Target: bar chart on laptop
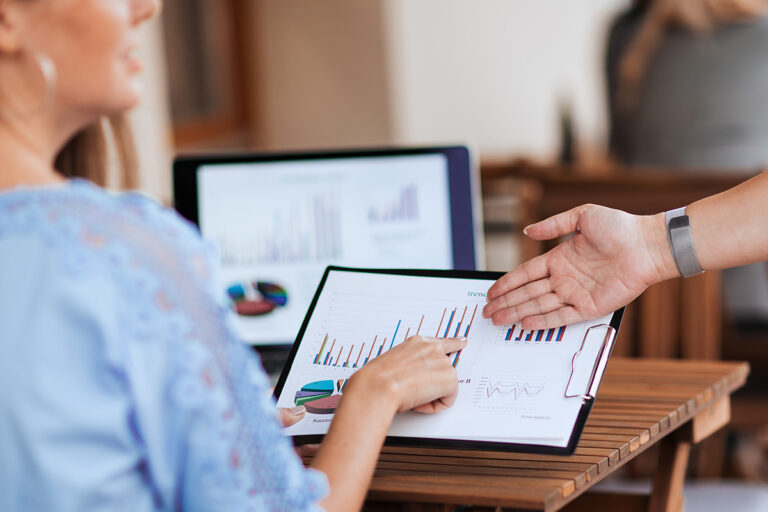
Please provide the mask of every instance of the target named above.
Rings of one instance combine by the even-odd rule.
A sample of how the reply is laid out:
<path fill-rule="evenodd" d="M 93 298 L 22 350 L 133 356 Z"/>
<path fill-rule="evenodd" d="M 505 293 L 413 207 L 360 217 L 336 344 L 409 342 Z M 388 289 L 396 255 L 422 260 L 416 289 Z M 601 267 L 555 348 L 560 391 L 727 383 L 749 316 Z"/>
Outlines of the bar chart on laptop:
<path fill-rule="evenodd" d="M 368 221 L 373 224 L 385 224 L 409 222 L 416 222 L 419 218 L 419 214 L 418 189 L 416 184 L 402 185 L 394 196 L 387 202 L 380 205 L 371 206 L 368 211 Z"/>
<path fill-rule="evenodd" d="M 289 201 L 282 199 L 278 201 L 268 198 L 253 199 L 255 204 L 262 203 L 262 208 L 246 219 L 238 220 L 247 224 L 247 230 L 238 225 L 229 230 L 221 227 L 216 233 L 208 235 L 219 244 L 222 264 L 232 266 L 270 265 L 277 264 L 298 264 L 339 260 L 343 256 L 342 223 L 338 196 L 332 191 L 318 193 L 309 193 Z"/>

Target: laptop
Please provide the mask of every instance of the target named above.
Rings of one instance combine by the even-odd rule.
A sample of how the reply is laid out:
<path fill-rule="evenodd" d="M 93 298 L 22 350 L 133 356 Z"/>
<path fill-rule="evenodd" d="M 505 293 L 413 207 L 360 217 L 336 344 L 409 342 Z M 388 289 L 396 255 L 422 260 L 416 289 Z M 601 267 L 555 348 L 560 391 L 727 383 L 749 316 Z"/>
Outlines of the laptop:
<path fill-rule="evenodd" d="M 240 338 L 259 352 L 267 373 L 280 372 L 327 265 L 342 265 L 347 267 L 481 270 L 483 265 L 479 179 L 467 148 L 461 146 L 280 153 L 260 153 L 229 155 L 200 155 L 180 157 L 174 161 L 173 182 L 176 211 L 199 227 L 202 236 L 217 245 L 221 261 L 220 284 L 236 313 L 235 327 Z"/>

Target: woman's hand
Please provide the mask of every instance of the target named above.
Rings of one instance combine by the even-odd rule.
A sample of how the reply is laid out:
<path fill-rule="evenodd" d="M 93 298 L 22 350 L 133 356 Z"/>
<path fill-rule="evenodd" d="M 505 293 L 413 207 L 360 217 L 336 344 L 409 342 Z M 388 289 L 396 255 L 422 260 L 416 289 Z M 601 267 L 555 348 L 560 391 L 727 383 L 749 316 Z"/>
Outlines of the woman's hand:
<path fill-rule="evenodd" d="M 278 408 L 279 413 L 281 422 L 283 427 L 289 427 L 297 423 L 306 416 L 306 409 L 303 405 L 291 408 Z"/>
<path fill-rule="evenodd" d="M 454 403 L 458 389 L 457 375 L 448 355 L 466 347 L 466 340 L 429 338 L 414 336 L 369 362 L 352 376 L 345 386 L 343 396 L 327 434 L 313 462 L 313 467 L 325 472 L 332 492 L 319 504 L 326 510 L 360 510 L 383 442 L 395 413 L 411 410 L 422 412 L 435 412 L 446 408 Z"/>
<path fill-rule="evenodd" d="M 395 412 L 402 412 L 412 410 L 425 413 L 433 413 L 451 406 L 455 401 L 458 388 L 456 371 L 451 364 L 451 359 L 448 355 L 464 348 L 467 343 L 465 339 L 439 339 L 414 336 L 368 363 L 352 376 L 344 395 L 359 391 L 361 387 L 369 392 L 385 397 L 391 402 Z"/>
<path fill-rule="evenodd" d="M 283 427 L 289 427 L 301 421 L 306 415 L 306 409 L 303 405 L 291 408 L 278 408 L 281 422 Z M 319 444 L 306 444 L 296 447 L 296 453 L 300 456 L 312 456 L 316 454 L 319 448 Z"/>
<path fill-rule="evenodd" d="M 492 319 L 494 324 L 499 325 L 521 322 L 524 329 L 533 330 L 560 326 L 603 316 L 629 303 L 653 283 L 679 275 L 667 241 L 664 213 L 653 216 L 636 216 L 621 211 L 593 205 L 583 205 L 527 227 L 525 233 L 535 240 L 547 240 L 574 233 L 572 237 L 545 254 L 532 259 L 503 276 L 487 292 L 488 303 L 483 311 L 484 317 Z"/>

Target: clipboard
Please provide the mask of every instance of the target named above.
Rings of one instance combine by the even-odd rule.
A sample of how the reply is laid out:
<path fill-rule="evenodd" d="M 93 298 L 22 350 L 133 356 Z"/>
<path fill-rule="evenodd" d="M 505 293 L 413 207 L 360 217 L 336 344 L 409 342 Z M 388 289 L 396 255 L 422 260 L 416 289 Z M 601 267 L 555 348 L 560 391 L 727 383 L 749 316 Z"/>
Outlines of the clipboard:
<path fill-rule="evenodd" d="M 447 270 L 362 269 L 328 266 L 324 274 L 290 352 L 288 360 L 277 382 L 274 394 L 279 406 L 292 406 L 306 404 L 313 422 L 324 422 L 326 430 L 332 416 L 316 404 L 330 408 L 341 399 L 348 376 L 397 343 L 401 343 L 411 331 L 411 327 L 404 333 L 407 322 L 399 321 L 392 337 L 371 344 L 368 350 L 368 344 L 336 347 L 343 337 L 335 337 L 332 347 L 328 332 L 322 342 L 322 333 L 335 323 L 324 317 L 336 299 L 333 294 L 338 282 L 351 282 L 355 279 L 381 284 L 394 280 L 417 283 L 417 289 L 458 288 L 471 285 L 476 289 L 485 288 L 504 274 L 495 272 Z M 421 434 L 426 429 L 407 429 L 408 421 L 415 421 L 417 425 L 428 425 L 430 415 L 394 420 L 406 423 L 406 427 L 394 423 L 385 441 L 385 445 L 432 447 L 569 455 L 575 450 L 598 392 L 620 325 L 624 311 L 623 307 L 600 322 L 587 326 L 582 336 L 565 337 L 564 343 L 573 348 L 573 353 L 568 352 L 567 382 L 557 396 L 574 412 L 569 418 L 565 436 L 559 437 L 557 443 L 530 438 L 520 441 L 484 436 L 474 436 L 457 433 L 447 436 Z M 462 314 L 458 306 L 449 315 L 447 307 L 435 333 L 441 338 L 470 332 L 470 346 L 474 343 L 470 330 L 484 323 L 483 343 L 488 344 L 492 338 L 509 350 L 517 343 L 517 354 L 554 349 L 566 327 L 525 333 L 514 327 L 488 327 L 490 322 L 469 314 L 471 303 Z M 287 430 L 296 445 L 322 441 L 323 433 L 307 433 L 313 429 L 305 424 L 299 431 Z M 458 352 L 452 364 L 470 365 L 475 372 L 483 369 L 482 358 L 477 353 L 474 363 Z M 518 390 L 524 398 L 535 397 L 545 385 L 529 387 L 525 384 L 509 391 L 518 399 Z M 309 386 L 300 387 L 296 380 L 306 372 L 305 382 L 312 374 L 321 376 Z M 418 315 L 411 323 L 414 333 L 428 334 L 421 331 L 426 315 L 422 315 L 417 332 Z M 459 398 L 469 399 L 460 379 Z M 483 297 L 473 299 L 480 310 L 485 301 Z M 355 303 L 364 309 L 365 299 L 356 299 Z M 498 394 L 488 393 L 488 399 L 500 397 L 503 389 Z M 476 412 L 494 418 L 493 411 Z M 485 350 L 501 350 L 498 346 Z M 467 389 L 472 389 L 467 378 Z"/>

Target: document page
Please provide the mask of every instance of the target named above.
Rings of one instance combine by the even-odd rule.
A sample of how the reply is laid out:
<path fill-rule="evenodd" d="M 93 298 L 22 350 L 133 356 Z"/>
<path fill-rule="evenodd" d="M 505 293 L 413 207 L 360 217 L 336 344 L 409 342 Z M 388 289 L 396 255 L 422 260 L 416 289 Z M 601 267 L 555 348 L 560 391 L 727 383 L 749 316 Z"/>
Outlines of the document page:
<path fill-rule="evenodd" d="M 306 406 L 307 416 L 285 432 L 290 435 L 326 434 L 349 377 L 370 362 L 415 335 L 443 338 L 465 336 L 469 343 L 464 350 L 451 356 L 451 362 L 457 371 L 459 387 L 457 400 L 451 408 L 435 414 L 404 413 L 396 417 L 389 431 L 390 436 L 538 444 L 561 447 L 567 446 L 583 401 L 582 397 L 598 359 L 612 315 L 593 321 L 537 331 L 523 331 L 519 325 L 495 326 L 481 315 L 491 280 L 412 276 L 331 270 L 303 336 L 277 401 L 280 407 Z"/>

